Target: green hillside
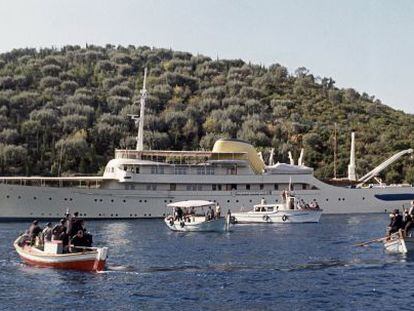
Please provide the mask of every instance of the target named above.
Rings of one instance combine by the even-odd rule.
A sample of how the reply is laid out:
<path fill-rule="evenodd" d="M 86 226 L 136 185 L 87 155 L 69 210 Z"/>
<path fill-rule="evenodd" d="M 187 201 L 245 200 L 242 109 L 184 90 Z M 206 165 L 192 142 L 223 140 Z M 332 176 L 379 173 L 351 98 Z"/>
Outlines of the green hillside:
<path fill-rule="evenodd" d="M 357 131 L 357 173 L 362 175 L 396 151 L 414 146 L 414 117 L 386 106 L 372 96 L 349 89 L 336 88 L 334 79 L 314 76 L 305 68 L 298 68 L 293 74 L 280 64 L 266 67 L 237 60 L 221 60 L 183 52 L 145 47 L 107 45 L 106 47 L 88 46 L 84 48 L 77 46 L 67 46 L 61 49 L 22 49 L 0 54 L 0 143 L 1 175 L 58 175 L 99 173 L 112 156 L 115 148 L 135 148 L 135 124 L 125 115 L 138 112 L 139 92 L 141 86 L 144 66 L 149 69 L 145 143 L 147 148 L 183 150 L 210 149 L 218 137 L 236 137 L 251 142 L 268 157 L 269 147 L 274 147 L 278 161 L 287 161 L 287 153 L 290 149 L 297 159 L 301 147 L 305 148 L 305 163 L 315 168 L 317 177 L 326 178 L 333 176 L 333 129 L 336 122 L 339 131 L 338 142 L 339 151 L 338 172 L 344 176 L 347 168 L 351 128 Z M 414 182 L 413 160 L 406 158 L 386 171 L 384 178 L 389 182 L 403 181 Z"/>

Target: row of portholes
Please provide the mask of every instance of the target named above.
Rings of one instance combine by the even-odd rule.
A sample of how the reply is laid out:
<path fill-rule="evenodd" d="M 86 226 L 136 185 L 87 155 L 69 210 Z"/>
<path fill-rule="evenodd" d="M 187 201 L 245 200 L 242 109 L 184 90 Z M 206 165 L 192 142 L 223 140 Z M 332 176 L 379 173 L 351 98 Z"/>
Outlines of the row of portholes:
<path fill-rule="evenodd" d="M 342 201 L 340 200 L 345 201 L 345 198 L 340 199 L 342 198 L 338 198 L 338 201 Z M 365 197 L 362 197 L 362 200 L 365 200 Z M 326 201 L 329 201 L 328 197 L 327 199 L 326 197 Z"/>
<path fill-rule="evenodd" d="M 52 213 L 48 213 L 47 215 L 45 213 L 41 213 L 40 216 L 47 216 L 53 217 Z M 88 216 L 87 215 L 86 213 L 82 214 L 83 213 L 79 213 L 79 216 L 84 217 Z M 56 216 L 61 217 L 62 217 L 64 216 L 58 213 L 56 213 Z M 30 215 L 33 216 L 33 212 L 31 212 Z"/>

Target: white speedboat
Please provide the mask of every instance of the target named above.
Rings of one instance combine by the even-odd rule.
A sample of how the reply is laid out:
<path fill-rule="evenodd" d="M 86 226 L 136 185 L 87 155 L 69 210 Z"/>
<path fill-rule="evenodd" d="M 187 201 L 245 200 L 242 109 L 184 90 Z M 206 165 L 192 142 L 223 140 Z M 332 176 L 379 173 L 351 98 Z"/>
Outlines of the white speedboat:
<path fill-rule="evenodd" d="M 204 216 L 204 209 L 214 208 L 217 204 L 215 202 L 200 200 L 188 200 L 168 204 L 167 206 L 173 209 L 172 215 L 167 216 L 164 220 L 169 229 L 173 231 L 188 232 L 222 232 L 229 231 L 230 223 L 230 216 L 208 219 L 208 213 Z M 189 213 L 186 213 L 182 210 L 185 210 Z"/>
<path fill-rule="evenodd" d="M 404 254 L 411 253 L 414 251 L 414 237 L 408 236 L 410 237 L 405 237 L 402 232 L 400 229 L 400 231 L 393 234 L 387 239 L 384 240 L 384 247 L 387 253 L 400 253 Z"/>
<path fill-rule="evenodd" d="M 265 204 L 264 200 L 259 204 L 255 205 L 252 211 L 232 213 L 232 217 L 236 223 L 315 223 L 319 222 L 323 210 L 316 205 L 310 207 L 302 202 L 299 201 L 295 196 L 286 194 L 281 204 Z"/>

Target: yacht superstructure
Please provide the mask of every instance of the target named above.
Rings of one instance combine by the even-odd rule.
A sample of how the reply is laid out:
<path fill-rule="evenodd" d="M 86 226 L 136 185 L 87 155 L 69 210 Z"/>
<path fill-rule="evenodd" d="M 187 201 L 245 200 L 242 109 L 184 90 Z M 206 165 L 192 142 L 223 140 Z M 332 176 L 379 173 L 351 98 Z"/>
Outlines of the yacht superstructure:
<path fill-rule="evenodd" d="M 168 212 L 166 205 L 171 202 L 190 200 L 203 200 L 214 201 L 221 205 L 222 212 L 246 210 L 263 200 L 269 203 L 278 203 L 284 190 L 290 189 L 306 201 L 317 200 L 324 213 L 354 213 L 383 212 L 398 207 L 410 200 L 414 200 L 414 188 L 410 185 L 399 185 L 387 186 L 383 184 L 365 186 L 369 178 L 375 178 L 386 165 L 378 167 L 364 177 L 360 185 L 352 187 L 342 187 L 330 185 L 314 178 L 313 169 L 304 165 L 301 159 L 297 166 L 292 159 L 290 164 L 282 163 L 273 164 L 273 155 L 268 166 L 249 143 L 240 140 L 226 139 L 218 140 L 211 151 L 175 151 L 143 150 L 143 131 L 146 91 L 144 78 L 144 85 L 142 90 L 140 116 L 132 116 L 138 125 L 137 150 L 115 150 L 115 157 L 107 163 L 103 176 L 75 177 L 0 177 L 0 219 L 17 218 L 60 218 L 67 210 L 80 212 L 82 218 L 142 218 L 165 217 Z M 355 154 L 352 158 L 349 170 L 350 180 L 355 181 Z M 404 154 L 413 152 L 409 150 L 392 157 L 391 163 Z"/>

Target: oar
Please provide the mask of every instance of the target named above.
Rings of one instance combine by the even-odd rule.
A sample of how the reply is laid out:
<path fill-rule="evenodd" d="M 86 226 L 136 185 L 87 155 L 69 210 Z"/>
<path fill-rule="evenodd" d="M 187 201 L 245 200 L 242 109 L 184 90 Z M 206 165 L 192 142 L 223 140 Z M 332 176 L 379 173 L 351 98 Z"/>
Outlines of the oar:
<path fill-rule="evenodd" d="M 353 245 L 354 246 L 363 246 L 373 243 L 379 242 L 384 240 L 388 238 L 389 237 L 381 237 L 383 238 L 378 238 L 371 240 L 363 242 L 358 243 Z"/>

